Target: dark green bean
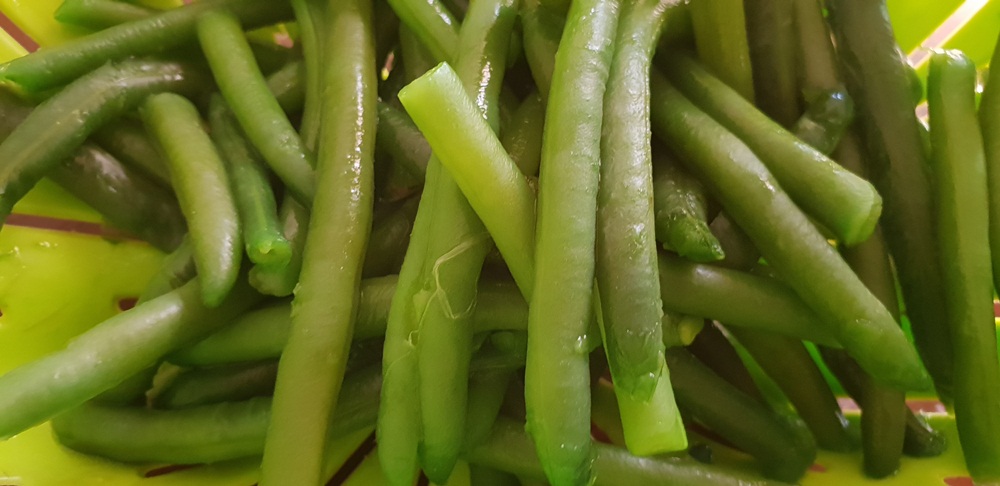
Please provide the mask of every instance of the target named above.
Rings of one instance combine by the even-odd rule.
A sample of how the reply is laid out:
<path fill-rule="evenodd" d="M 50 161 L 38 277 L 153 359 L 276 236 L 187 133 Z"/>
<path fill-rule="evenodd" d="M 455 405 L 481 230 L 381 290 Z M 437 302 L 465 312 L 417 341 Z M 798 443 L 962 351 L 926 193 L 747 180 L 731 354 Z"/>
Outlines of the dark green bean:
<path fill-rule="evenodd" d="M 154 377 L 158 370 L 159 366 L 151 366 L 138 372 L 111 388 L 103 392 L 91 399 L 92 402 L 105 405 L 117 405 L 122 406 L 135 405 L 144 406 L 146 403 L 146 392 L 152 387 Z"/>
<path fill-rule="evenodd" d="M 940 455 L 947 449 L 947 440 L 944 434 L 934 429 L 928 424 L 926 420 L 907 409 L 906 429 L 903 450 L 906 455 L 913 457 L 922 458 L 935 457 Z"/>
<path fill-rule="evenodd" d="M 977 77 L 975 64 L 959 51 L 942 51 L 932 54 L 928 79 L 928 106 L 931 131 L 934 205 L 947 308 L 947 324 L 951 331 L 954 354 L 954 407 L 957 426 L 966 464 L 974 481 L 988 483 L 1000 482 L 1000 418 L 995 412 L 1000 409 L 1000 359 L 997 348 L 997 336 L 993 305 L 993 277 L 990 262 L 988 189 L 983 139 L 976 114 L 975 95 Z"/>
<path fill-rule="evenodd" d="M 711 232 L 707 221 L 708 203 L 706 190 L 700 182 L 689 174 L 675 161 L 661 152 L 654 153 L 653 166 L 653 200 L 655 215 L 656 236 L 665 249 L 673 251 L 694 262 L 709 262 L 721 260 L 725 257 L 725 253 L 718 240 Z"/>
<path fill-rule="evenodd" d="M 290 193 L 302 204 L 310 206 L 315 195 L 315 178 L 312 168 L 314 164 L 301 139 L 267 86 L 266 82 L 253 57 L 239 21 L 235 15 L 224 11 L 211 11 L 202 15 L 198 22 L 198 38 L 222 94 L 247 137 L 278 177 L 282 179 Z"/>
<path fill-rule="evenodd" d="M 544 122 L 545 108 L 544 102 L 537 92 L 532 92 L 527 96 L 514 113 L 509 126 L 501 134 L 501 143 L 524 175 L 532 176 L 537 174 L 540 161 Z"/>
<path fill-rule="evenodd" d="M 769 331 L 791 337 L 836 346 L 837 340 L 819 324 L 820 318 L 797 296 L 793 290 L 778 280 L 711 265 L 693 263 L 667 253 L 660 253 L 659 258 L 659 268 L 661 283 L 661 295 L 666 309 L 688 315 L 703 317 L 750 329 Z"/>
<path fill-rule="evenodd" d="M 420 198 L 412 197 L 402 202 L 398 207 L 394 207 L 390 214 L 376 220 L 373 226 L 369 244 L 366 254 L 362 275 L 366 278 L 383 276 L 399 272 L 403 261 L 413 227 Z"/>
<path fill-rule="evenodd" d="M 869 238 L 880 215 L 882 200 L 871 184 L 844 169 L 818 151 L 803 143 L 713 76 L 695 60 L 684 54 L 672 53 L 666 57 L 671 67 L 667 74 L 680 90 L 714 119 L 736 135 L 757 154 L 784 189 L 803 210 L 833 232 L 847 247 Z"/>
<path fill-rule="evenodd" d="M 239 218 L 222 161 L 211 140 L 202 127 L 199 113 L 191 102 L 176 94 L 162 93 L 148 97 L 141 110 L 144 122 L 158 142 L 168 164 L 181 208 L 188 223 L 196 266 L 202 283 L 203 302 L 210 307 L 221 302 L 236 282 L 243 253 Z"/>
<path fill-rule="evenodd" d="M 52 424 L 59 441 L 71 449 L 124 462 L 183 464 L 211 463 L 261 454 L 271 413 L 271 400 L 267 398 L 255 398 L 242 402 L 229 402 L 176 410 L 114 407 L 86 404 L 60 416 Z M 360 371 L 346 379 L 341 394 L 341 406 L 331 415 L 329 432 L 324 431 L 327 442 L 372 425 L 378 408 L 380 378 L 377 366 Z"/>
<path fill-rule="evenodd" d="M 721 330 L 719 323 L 709 323 L 699 334 L 687 349 L 715 373 L 746 395 L 761 403 L 766 403 L 764 398 L 751 375 L 736 350 Z"/>
<path fill-rule="evenodd" d="M 331 413 L 336 408 L 357 312 L 358 290 L 372 220 L 374 148 L 375 144 L 377 88 L 370 0 L 330 2 L 327 6 L 325 49 L 323 60 L 323 103 L 317 162 L 316 185 L 325 189 L 316 194 L 303 256 L 302 270 L 293 301 L 292 328 L 279 365 L 272 416 L 262 461 L 260 484 L 266 486 L 281 484 L 314 485 L 321 481 L 325 435 Z"/>
<path fill-rule="evenodd" d="M 730 330 L 770 378 L 774 380 L 794 407 L 796 411 L 809 428 L 820 448 L 840 452 L 847 452 L 856 449 L 855 439 L 849 432 L 848 423 L 827 382 L 806 349 L 801 342 L 788 338 L 736 328 Z"/>
<path fill-rule="evenodd" d="M 405 25 L 431 54 L 437 62 L 448 61 L 454 59 L 458 42 L 460 24 L 439 0 L 418 1 L 414 0 L 388 0 L 389 4 L 401 21 L 401 26 Z M 408 42 L 401 38 L 401 45 L 405 46 Z"/>
<path fill-rule="evenodd" d="M 762 111 L 783 126 L 789 127 L 797 121 L 800 115 L 797 61 L 797 39 L 794 22 L 794 0 L 745 0 L 746 26 L 756 104 Z"/>
<path fill-rule="evenodd" d="M 54 18 L 60 22 L 97 30 L 132 21 L 140 20 L 155 14 L 156 10 L 140 5 L 132 4 L 116 0 L 64 0 L 54 13 Z"/>
<path fill-rule="evenodd" d="M 667 359 L 671 372 L 678 404 L 695 419 L 757 459 L 768 477 L 790 482 L 795 482 L 802 476 L 815 458 L 815 444 L 811 436 L 799 434 L 779 416 L 767 407 L 743 394 L 703 365 L 687 351 L 674 348 L 667 351 Z"/>
<path fill-rule="evenodd" d="M 864 285 L 785 193 L 753 152 L 720 125 L 698 109 L 658 74 L 653 77 L 654 121 L 691 169 L 710 189 L 728 213 L 746 232 L 768 262 L 819 316 L 823 325 L 865 369 L 880 381 L 900 389 L 926 389 L 929 385 L 929 379 L 915 352 L 885 307 Z M 815 275 L 826 275 L 827 279 L 817 279 Z M 663 116 L 655 115 L 657 106 Z"/>
<path fill-rule="evenodd" d="M 180 245 L 163 260 L 159 269 L 147 283 L 137 302 L 144 302 L 160 296 L 185 284 L 196 276 L 196 269 L 193 254 L 193 248 L 189 237 L 185 236 Z"/>
<path fill-rule="evenodd" d="M 525 57 L 539 92 L 543 100 L 547 99 L 551 87 L 557 50 L 563 34 L 563 28 L 566 20 L 564 15 L 546 5 L 539 0 L 526 0 L 522 3 L 521 16 Z"/>
<path fill-rule="evenodd" d="M 1000 75 L 996 75 L 1000 70 L 1000 49 L 995 49 L 991 63 L 993 76 L 988 78 L 982 93 L 979 110 L 979 117 L 983 137 L 987 168 L 990 207 L 991 215 L 989 223 L 992 265 L 995 288 L 1000 288 L 997 284 L 1000 279 L 1000 139 L 997 135 L 1000 131 Z M 1000 37 L 996 43 L 1000 44 Z"/>
<path fill-rule="evenodd" d="M 791 129 L 796 136 L 823 154 L 829 154 L 834 150 L 847 128 L 851 126 L 853 119 L 853 102 L 848 93 L 843 88 L 835 88 L 815 95 L 811 100 L 806 111 Z"/>
<path fill-rule="evenodd" d="M 523 483 L 514 475 L 499 470 L 484 466 L 474 465 L 470 465 L 469 480 L 471 484 L 486 486 L 522 486 Z"/>
<path fill-rule="evenodd" d="M 122 118 L 111 122 L 97 130 L 92 136 L 99 144 L 120 160 L 139 170 L 164 187 L 171 188 L 171 183 L 169 171 L 166 163 L 151 140 L 141 123 L 127 118 Z"/>
<path fill-rule="evenodd" d="M 196 280 L 178 289 L 115 316 L 79 336 L 64 349 L 15 369 L 0 377 L 0 438 L 8 438 L 94 397 L 154 363 L 162 357 L 183 345 L 207 335 L 254 303 L 258 299 L 247 285 L 237 285 L 221 305 L 213 309 L 205 307 L 200 300 L 200 283 Z"/>
<path fill-rule="evenodd" d="M 48 172 L 60 162 L 66 160 L 83 142 L 89 134 L 108 121 L 137 106 L 148 94 L 171 90 L 186 90 L 194 87 L 199 79 L 186 67 L 177 63 L 157 61 L 131 60 L 106 65 L 82 77 L 34 109 L 0 145 L 0 160 L 4 160 L 0 173 L 0 221 L 6 218 L 15 203 L 22 197 Z"/>
<path fill-rule="evenodd" d="M 885 199 L 884 230 L 897 272 L 915 343 L 933 378 L 936 391 L 946 401 L 950 400 L 953 378 L 953 352 L 945 312 L 944 292 L 933 220 L 932 192 L 927 173 L 927 158 L 921 138 L 920 123 L 915 115 L 915 102 L 912 97 L 910 69 L 901 61 L 884 1 L 852 0 L 833 0 L 826 2 L 848 84 L 856 106 L 864 145 L 872 159 L 870 178 Z"/>
<path fill-rule="evenodd" d="M 680 486 L 778 486 L 784 483 L 762 479 L 749 473 L 700 463 L 693 460 L 664 457 L 645 458 L 633 456 L 623 449 L 605 444 L 594 443 L 595 486 L 605 486 L 625 484 L 668 484 Z M 534 480 L 545 479 L 545 474 L 529 436 L 524 431 L 526 425 L 507 418 L 499 418 L 488 441 L 466 453 L 466 458 L 470 463 L 482 465 Z"/>
<path fill-rule="evenodd" d="M 292 0 L 291 3 L 300 32 L 300 41 L 303 51 L 305 75 L 304 90 L 304 104 L 300 134 L 302 143 L 310 151 L 314 151 L 316 146 L 320 128 L 319 118 L 321 113 L 322 97 L 322 68 L 321 41 L 324 35 L 322 23 L 324 15 L 322 4 L 317 0 Z M 289 126 L 281 128 L 286 134 Z"/>
<path fill-rule="evenodd" d="M 747 101 L 752 104 L 755 98 L 745 9 L 743 0 L 709 0 L 692 3 L 689 8 L 695 43 L 699 57 L 711 71 Z"/>
<path fill-rule="evenodd" d="M 302 265 L 302 257 L 308 230 L 309 210 L 289 195 L 285 195 L 279 213 L 279 219 L 284 237 L 291 245 L 291 256 L 287 265 L 283 267 L 255 265 L 251 270 L 249 276 L 251 284 L 262 293 L 282 297 L 291 295 L 298 281 Z"/>
<path fill-rule="evenodd" d="M 183 372 L 177 377 L 161 392 L 156 396 L 154 404 L 159 408 L 172 409 L 186 408 L 216 403 L 242 401 L 261 396 L 268 396 L 273 392 L 275 379 L 277 374 L 277 362 L 272 360 L 254 363 L 221 366 L 207 369 L 191 370 Z"/>
<path fill-rule="evenodd" d="M 56 87 L 99 67 L 108 61 L 164 52 L 187 43 L 195 37 L 196 23 L 200 15 L 207 11 L 224 8 L 233 10 L 247 29 L 291 19 L 291 10 L 286 2 L 274 2 L 270 0 L 206 0 L 165 11 L 143 19 L 118 25 L 80 38 L 74 41 L 41 49 L 29 55 L 18 58 L 0 66 L 0 78 L 27 90 L 36 92 Z"/>
<path fill-rule="evenodd" d="M 208 118 L 212 137 L 224 162 L 240 219 L 244 245 L 250 261 L 260 265 L 287 266 L 291 257 L 291 246 L 282 233 L 278 219 L 275 198 L 264 163 L 244 136 L 222 96 L 212 96 Z"/>
<path fill-rule="evenodd" d="M 436 58 L 414 33 L 406 24 L 402 24 L 398 27 L 400 40 L 400 51 L 403 62 L 402 68 L 403 78 L 406 84 L 419 77 L 436 65 Z M 393 95 L 390 99 L 396 97 L 394 92 Z M 454 41 L 457 42 L 457 35 Z"/>
<path fill-rule="evenodd" d="M 494 370 L 476 373 L 469 377 L 468 410 L 466 421 L 464 445 L 465 449 L 473 448 L 483 443 L 489 436 L 491 430 L 499 415 L 504 397 L 512 379 L 514 372 L 510 370 Z"/>
<path fill-rule="evenodd" d="M 385 163 L 382 168 L 381 199 L 391 201 L 404 199 L 418 192 L 424 181 L 424 175 L 431 152 L 426 140 L 406 113 L 390 104 L 381 101 L 378 106 L 379 114 L 378 131 L 376 141 L 378 152 L 388 156 L 391 160 Z"/>

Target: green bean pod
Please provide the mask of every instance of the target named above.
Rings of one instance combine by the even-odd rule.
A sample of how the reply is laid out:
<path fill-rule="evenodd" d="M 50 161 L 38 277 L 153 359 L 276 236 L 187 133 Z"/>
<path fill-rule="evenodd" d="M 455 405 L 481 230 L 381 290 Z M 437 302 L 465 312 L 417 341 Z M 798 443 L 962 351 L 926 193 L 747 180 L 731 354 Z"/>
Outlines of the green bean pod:
<path fill-rule="evenodd" d="M 374 222 L 362 273 L 364 278 L 379 277 L 399 272 L 402 264 L 413 227 L 420 198 L 412 197 L 393 209 L 390 214 L 378 219 Z"/>
<path fill-rule="evenodd" d="M 212 137 L 225 164 L 241 223 L 243 241 L 250 261 L 260 265 L 287 266 L 291 257 L 291 245 L 284 237 L 279 226 L 275 197 L 263 162 L 244 137 L 225 101 L 219 96 L 213 96 L 210 104 L 209 119 Z"/>
<path fill-rule="evenodd" d="M 280 208 L 278 216 L 284 238 L 291 244 L 291 254 L 288 264 L 284 266 L 256 265 L 250 270 L 249 277 L 251 284 L 262 293 L 280 297 L 290 296 L 298 282 L 302 266 L 302 257 L 308 230 L 309 210 L 290 195 L 285 194 Z"/>
<path fill-rule="evenodd" d="M 795 123 L 800 115 L 797 61 L 797 40 L 794 22 L 794 0 L 750 0 L 745 3 L 746 28 L 756 104 L 763 112 L 783 126 L 788 127 Z"/>
<path fill-rule="evenodd" d="M 982 93 L 979 110 L 979 119 L 983 136 L 988 179 L 990 218 L 989 222 L 991 253 L 995 288 L 1000 288 L 997 284 L 1000 279 L 1000 139 L 997 135 L 1000 131 L 1000 76 L 993 76 L 992 81 L 988 79 Z M 990 65 L 993 66 L 993 73 L 1000 71 L 1000 58 L 1000 49 L 995 49 Z"/>
<path fill-rule="evenodd" d="M 323 16 L 323 4 L 318 0 L 292 0 L 291 3 L 300 32 L 300 41 L 303 52 L 305 76 L 304 87 L 304 105 L 300 130 L 301 141 L 310 151 L 314 151 L 316 146 L 320 128 L 319 118 L 321 114 L 323 80 L 322 75 L 322 40 L 324 35 Z M 282 131 L 287 133 L 289 127 L 283 126 Z"/>
<path fill-rule="evenodd" d="M 157 61 L 131 60 L 106 65 L 82 77 L 34 109 L 0 145 L 0 160 L 4 160 L 0 173 L 0 222 L 8 216 L 14 204 L 22 197 L 48 172 L 60 162 L 67 159 L 83 142 L 89 134 L 108 121 L 134 108 L 152 93 L 173 90 L 185 91 L 194 87 L 198 81 L 189 68 L 177 63 Z"/>
<path fill-rule="evenodd" d="M 657 239 L 663 244 L 664 249 L 673 251 L 683 257 L 695 262 L 712 262 L 725 258 L 725 253 L 718 240 L 711 232 L 707 222 L 708 206 L 707 194 L 703 185 L 688 173 L 674 160 L 661 153 L 654 153 L 653 166 L 653 194 L 654 214 Z"/>
<path fill-rule="evenodd" d="M 885 200 L 884 230 L 897 272 L 915 343 L 934 381 L 936 391 L 946 402 L 950 400 L 953 377 L 953 349 L 946 319 L 942 272 L 933 224 L 934 205 L 927 170 L 927 160 L 912 92 L 911 69 L 900 57 L 884 1 L 833 0 L 826 2 L 846 80 L 855 104 L 862 141 L 871 158 L 871 179 Z"/>
<path fill-rule="evenodd" d="M 391 160 L 381 168 L 384 173 L 381 185 L 381 198 L 390 201 L 395 201 L 407 198 L 417 192 L 423 184 L 427 163 L 431 155 L 431 150 L 426 140 L 405 112 L 388 103 L 380 102 L 378 106 L 379 114 L 378 134 L 376 140 L 378 152 L 387 155 Z"/>
<path fill-rule="evenodd" d="M 246 364 L 229 365 L 200 370 L 188 370 L 183 372 L 155 397 L 155 407 L 167 409 L 177 409 L 218 403 L 242 401 L 261 396 L 268 396 L 273 392 L 277 369 L 277 362 L 273 360 Z"/>
<path fill-rule="evenodd" d="M 556 54 L 563 34 L 563 30 L 566 20 L 564 15 L 546 5 L 539 0 L 525 0 L 521 7 L 521 17 L 525 58 L 539 92 L 544 101 L 548 98 L 552 83 Z"/>
<path fill-rule="evenodd" d="M 275 2 L 268 0 L 205 0 L 162 12 L 146 18 L 114 26 L 57 46 L 46 47 L 26 56 L 20 57 L 0 66 L 0 79 L 12 83 L 25 90 L 36 92 L 60 86 L 106 63 L 131 57 L 160 53 L 185 44 L 194 38 L 198 19 L 204 12 L 222 8 L 231 9 L 248 29 L 291 19 L 291 10 L 286 2 Z"/>
<path fill-rule="evenodd" d="M 837 339 L 819 323 L 821 319 L 795 294 L 793 289 L 775 279 L 712 265 L 693 263 L 667 253 L 660 253 L 659 258 L 659 274 L 661 281 L 661 295 L 666 309 L 683 314 L 703 317 L 724 322 L 729 325 L 770 332 L 827 345 L 837 346 Z"/>
<path fill-rule="evenodd" d="M 429 52 L 437 62 L 448 61 L 454 59 L 458 42 L 460 24 L 439 0 L 428 0 L 424 1 L 410 0 L 388 0 L 389 4 L 401 21 L 401 26 L 405 25 Z"/>
<path fill-rule="evenodd" d="M 705 182 L 730 216 L 745 230 L 766 260 L 819 316 L 823 325 L 865 369 L 882 382 L 903 390 L 926 389 L 929 385 L 928 376 L 915 352 L 883 304 L 869 291 L 787 195 L 752 151 L 710 117 L 699 110 L 657 73 L 653 78 L 654 122 L 676 151 L 689 163 L 689 168 Z M 816 279 L 816 275 L 826 275 L 827 279 Z"/>
<path fill-rule="evenodd" d="M 709 323 L 686 349 L 690 352 L 717 375 L 751 398 L 760 403 L 767 403 L 749 371 L 731 342 L 722 331 L 718 323 Z"/>
<path fill-rule="evenodd" d="M 752 104 L 755 98 L 754 81 L 751 66 L 750 47 L 748 42 L 746 14 L 743 0 L 709 0 L 692 3 L 689 8 L 695 43 L 699 58 L 708 66 L 711 71 L 747 101 Z"/>
<path fill-rule="evenodd" d="M 988 190 L 983 140 L 977 117 L 975 103 L 976 65 L 960 51 L 942 51 L 932 55 L 928 80 L 928 100 L 931 131 L 933 174 L 937 227 L 948 319 L 954 350 L 954 404 L 956 423 L 967 467 L 976 482 L 991 483 L 1000 481 L 1000 417 L 1000 363 L 996 343 L 997 336 L 993 308 L 993 277 L 990 263 Z"/>
<path fill-rule="evenodd" d="M 144 302 L 167 293 L 185 284 L 196 276 L 196 271 L 191 241 L 189 236 L 185 236 L 177 248 L 164 258 L 159 269 L 148 282 L 139 296 L 138 302 Z"/>
<path fill-rule="evenodd" d="M 700 108 L 738 137 L 756 153 L 793 200 L 809 214 L 834 233 L 843 244 L 850 246 L 869 238 L 881 213 L 882 199 L 870 183 L 844 169 L 818 151 L 800 141 L 792 134 L 770 119 L 687 55 L 672 52 L 666 58 L 671 68 L 667 73 L 676 86 Z"/>
<path fill-rule="evenodd" d="M 814 96 L 802 117 L 797 120 L 791 130 L 797 137 L 823 154 L 830 154 L 837 146 L 845 132 L 851 126 L 853 119 L 853 102 L 849 94 L 842 88 L 836 88 L 818 94 Z"/>
<path fill-rule="evenodd" d="M 594 442 L 595 486 L 608 486 L 624 484 L 668 484 L 681 486 L 778 486 L 786 483 L 763 479 L 753 474 L 700 463 L 688 458 L 657 457 L 643 458 L 632 455 L 622 448 Z M 512 473 L 525 480 L 544 480 L 545 474 L 529 436 L 524 432 L 525 424 L 501 417 L 497 421 L 489 438 L 482 444 L 467 453 L 466 458 L 469 462 Z"/>
<path fill-rule="evenodd" d="M 514 113 L 510 125 L 501 135 L 502 144 L 514 162 L 524 175 L 530 176 L 537 175 L 540 159 L 544 125 L 545 107 L 543 100 L 536 91 L 527 96 Z"/>
<path fill-rule="evenodd" d="M 269 426 L 261 470 L 260 485 L 291 484 L 313 485 L 321 482 L 325 433 L 331 412 L 335 410 L 357 313 L 358 288 L 372 221 L 374 140 L 376 125 L 376 77 L 370 0 L 332 1 L 327 6 L 322 121 L 317 169 L 317 187 L 323 187 L 314 200 L 302 266 L 293 304 L 291 333 L 280 360 L 274 398 L 273 418 Z"/>
<path fill-rule="evenodd" d="M 226 402 L 177 410 L 113 407 L 94 404 L 86 404 L 60 416 L 52 423 L 58 441 L 71 449 L 123 462 L 135 462 L 181 464 L 215 463 L 221 461 L 260 455 L 264 447 L 265 435 L 272 412 L 272 399 L 257 397 L 243 402 Z M 341 406 L 331 415 L 329 431 L 324 431 L 328 441 L 373 425 L 378 406 L 380 377 L 376 366 L 347 377 L 343 386 Z"/>
<path fill-rule="evenodd" d="M 195 261 L 202 284 L 203 302 L 210 307 L 221 303 L 238 278 L 243 251 L 239 218 L 223 163 L 211 140 L 202 127 L 199 113 L 191 102 L 176 94 L 162 93 L 148 97 L 142 107 L 141 112 L 144 122 L 157 141 L 168 163 L 180 205 L 189 226 Z"/>
<path fill-rule="evenodd" d="M 64 0 L 54 13 L 54 18 L 60 22 L 97 30 L 132 21 L 140 20 L 156 13 L 154 9 L 136 4 L 113 0 Z"/>
<path fill-rule="evenodd" d="M 212 309 L 204 306 L 200 299 L 200 283 L 196 280 L 176 290 L 112 317 L 76 338 L 64 349 L 33 362 L 20 366 L 0 377 L 0 437 L 5 439 L 81 404 L 151 365 L 167 354 L 185 344 L 196 340 L 210 333 L 257 301 L 257 297 L 246 285 L 238 285 L 219 307 Z"/>
<path fill-rule="evenodd" d="M 109 123 L 100 128 L 92 134 L 92 138 L 101 146 L 120 160 L 141 171 L 162 186 L 168 188 L 172 187 L 168 167 L 141 123 L 128 120 L 123 118 Z"/>
<path fill-rule="evenodd" d="M 264 77 L 254 59 L 240 23 L 235 15 L 224 11 L 211 11 L 202 15 L 198 22 L 198 36 L 203 51 L 222 94 L 247 137 L 271 168 L 301 204 L 310 206 L 315 195 L 315 183 L 311 160 L 300 137 L 269 90 Z"/>

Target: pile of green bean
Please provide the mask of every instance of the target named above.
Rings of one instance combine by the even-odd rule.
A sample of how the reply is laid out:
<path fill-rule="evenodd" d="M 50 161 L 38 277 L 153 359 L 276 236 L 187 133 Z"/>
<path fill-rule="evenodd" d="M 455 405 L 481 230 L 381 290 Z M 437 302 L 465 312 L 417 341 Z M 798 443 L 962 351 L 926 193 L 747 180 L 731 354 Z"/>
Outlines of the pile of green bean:
<path fill-rule="evenodd" d="M 47 176 L 102 213 L 108 222 L 170 254 L 135 306 L 77 337 L 65 349 L 0 376 L 0 439 L 51 420 L 57 439 L 72 449 L 124 462 L 196 464 L 259 456 L 261 485 L 320 485 L 334 474 L 327 444 L 347 433 L 375 427 L 379 462 L 388 484 L 446 483 L 460 460 L 471 463 L 473 484 L 781 484 L 798 482 L 822 450 L 861 453 L 864 474 L 881 479 L 898 471 L 901 456 L 931 457 L 945 450 L 942 436 L 906 407 L 906 392 L 935 392 L 954 411 L 968 470 L 978 483 L 1000 482 L 1000 374 L 992 302 L 1000 277 L 1000 82 L 988 83 L 976 108 L 976 68 L 960 51 L 934 53 L 927 85 L 929 130 L 914 113 L 925 92 L 898 52 L 883 1 L 859 0 L 203 0 L 165 11 L 114 0 L 65 0 L 55 17 L 92 33 L 0 65 L 0 222 L 40 179 Z M 711 448 L 737 449 L 758 466 L 738 470 L 712 460 Z M 294 36 L 294 47 L 276 46 L 247 31 L 279 24 Z M 860 427 L 846 419 L 834 395 L 842 388 L 861 406 Z"/>

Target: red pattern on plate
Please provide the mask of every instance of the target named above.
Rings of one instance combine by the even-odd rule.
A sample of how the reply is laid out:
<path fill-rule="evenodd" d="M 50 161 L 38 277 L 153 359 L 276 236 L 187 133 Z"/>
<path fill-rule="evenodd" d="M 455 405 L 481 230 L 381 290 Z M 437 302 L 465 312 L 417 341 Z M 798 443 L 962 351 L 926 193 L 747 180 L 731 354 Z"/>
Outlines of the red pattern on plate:
<path fill-rule="evenodd" d="M 949 477 L 944 479 L 944 483 L 949 486 L 974 486 L 974 483 L 970 477 Z"/>
<path fill-rule="evenodd" d="M 39 49 L 39 45 L 9 18 L 0 11 L 0 27 L 5 31 L 19 44 L 26 50 L 29 52 L 33 52 Z"/>

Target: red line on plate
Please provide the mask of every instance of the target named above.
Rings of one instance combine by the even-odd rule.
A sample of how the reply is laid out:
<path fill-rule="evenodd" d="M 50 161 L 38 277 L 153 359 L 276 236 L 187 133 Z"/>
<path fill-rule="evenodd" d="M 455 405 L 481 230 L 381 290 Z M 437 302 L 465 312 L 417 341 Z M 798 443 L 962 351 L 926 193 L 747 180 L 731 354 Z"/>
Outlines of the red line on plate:
<path fill-rule="evenodd" d="M 38 43 L 27 34 L 8 17 L 2 12 L 0 12 L 0 28 L 5 31 L 28 52 L 33 52 L 39 49 Z"/>
<path fill-rule="evenodd" d="M 5 225 L 81 234 L 104 237 L 111 239 L 136 239 L 116 229 L 98 223 L 78 221 L 44 216 L 15 213 L 7 217 Z"/>

